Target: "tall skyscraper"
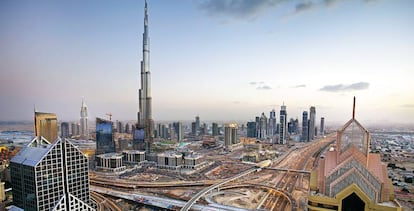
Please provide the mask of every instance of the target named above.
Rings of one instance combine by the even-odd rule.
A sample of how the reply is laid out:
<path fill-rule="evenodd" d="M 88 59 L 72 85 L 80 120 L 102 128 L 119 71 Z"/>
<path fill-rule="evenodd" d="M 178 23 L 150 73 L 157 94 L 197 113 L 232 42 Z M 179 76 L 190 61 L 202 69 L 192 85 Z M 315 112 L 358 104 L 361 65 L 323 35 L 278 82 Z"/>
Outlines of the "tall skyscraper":
<path fill-rule="evenodd" d="M 120 133 L 124 133 L 123 125 L 121 121 L 117 121 L 117 132 Z"/>
<path fill-rule="evenodd" d="M 216 123 L 212 123 L 212 136 L 218 136 L 219 135 L 219 131 L 218 124 Z"/>
<path fill-rule="evenodd" d="M 324 130 L 325 118 L 323 117 L 321 117 L 320 126 L 320 136 L 324 136 L 325 131 Z"/>
<path fill-rule="evenodd" d="M 196 122 L 192 122 L 191 125 L 191 133 L 193 136 L 197 136 Z"/>
<path fill-rule="evenodd" d="M 308 126 L 309 128 L 309 140 L 313 140 L 315 136 L 315 122 L 316 114 L 316 110 L 314 106 L 311 106 L 310 109 L 309 119 L 310 123 Z"/>
<path fill-rule="evenodd" d="M 268 125 L 268 136 L 272 137 L 275 133 L 276 135 L 276 125 L 277 127 L 276 118 L 276 113 L 274 109 L 273 108 L 271 112 L 270 110 L 270 113 Z"/>
<path fill-rule="evenodd" d="M 13 202 L 19 207 L 25 210 L 93 210 L 95 206 L 90 198 L 89 185 L 88 160 L 86 156 L 75 146 L 68 140 L 57 138 L 53 144 L 42 137 L 37 136 L 15 156 L 10 161 L 11 180 L 13 195 Z"/>
<path fill-rule="evenodd" d="M 85 103 L 83 98 L 82 101 L 82 102 L 80 114 L 80 134 L 81 138 L 88 139 L 89 139 L 89 135 L 88 120 L 88 113 L 86 104 Z"/>
<path fill-rule="evenodd" d="M 35 136 L 38 137 L 43 136 L 43 137 L 51 142 L 53 142 L 57 139 L 58 135 L 58 127 L 57 118 L 56 114 L 52 113 L 48 113 L 40 112 L 35 111 L 34 122 L 34 126 Z"/>
<path fill-rule="evenodd" d="M 130 127 L 129 123 L 126 123 L 125 126 L 125 131 L 124 132 L 129 134 L 130 132 Z"/>
<path fill-rule="evenodd" d="M 71 135 L 74 136 L 78 136 L 79 134 L 80 129 L 80 125 L 77 123 L 73 122 L 72 124 L 71 122 Z"/>
<path fill-rule="evenodd" d="M 107 153 L 115 152 L 116 151 L 115 147 L 114 136 L 113 127 L 113 123 L 110 121 L 99 118 L 96 118 L 96 155 Z"/>
<path fill-rule="evenodd" d="M 198 135 L 200 131 L 200 118 L 201 117 L 197 116 L 195 118 L 195 127 L 196 131 L 195 135 Z"/>
<path fill-rule="evenodd" d="M 267 137 L 267 128 L 268 130 L 267 121 L 268 123 L 267 118 L 263 112 L 259 120 L 260 124 L 259 125 L 259 129 L 258 134 L 259 132 L 259 137 L 257 138 L 262 139 L 266 139 Z"/>
<path fill-rule="evenodd" d="M 234 123 L 230 124 L 226 124 L 225 127 L 225 132 L 224 136 L 225 142 L 225 147 L 228 148 L 229 148 L 230 145 L 238 143 L 237 130 L 238 132 L 238 125 Z"/>
<path fill-rule="evenodd" d="M 281 106 L 280 115 L 279 134 L 279 144 L 286 144 L 287 138 L 287 114 L 286 107 L 284 104 Z"/>
<path fill-rule="evenodd" d="M 69 136 L 69 123 L 67 122 L 62 122 L 61 125 L 61 137 L 64 138 L 68 138 Z"/>
<path fill-rule="evenodd" d="M 139 90 L 139 104 L 138 121 L 138 125 L 137 130 L 143 130 L 146 153 L 149 154 L 151 151 L 150 147 L 153 140 L 153 132 L 154 128 L 152 116 L 152 108 L 151 87 L 151 83 L 150 74 L 151 76 L 149 59 L 150 53 L 150 43 L 148 25 L 148 10 L 147 3 L 145 0 L 144 17 L 144 21 L 143 44 L 143 57 L 141 63 L 141 87 Z"/>
<path fill-rule="evenodd" d="M 182 124 L 181 122 L 175 122 L 174 124 L 173 122 L 173 127 L 176 135 L 177 137 L 177 141 L 182 141 L 183 139 Z"/>
<path fill-rule="evenodd" d="M 252 138 L 256 138 L 256 133 L 257 135 L 256 128 L 256 122 L 247 122 L 247 137 Z"/>
<path fill-rule="evenodd" d="M 306 142 L 310 141 L 309 140 L 309 136 L 308 131 L 309 130 L 308 123 L 308 113 L 307 111 L 303 111 L 302 120 L 302 130 L 301 141 Z"/>

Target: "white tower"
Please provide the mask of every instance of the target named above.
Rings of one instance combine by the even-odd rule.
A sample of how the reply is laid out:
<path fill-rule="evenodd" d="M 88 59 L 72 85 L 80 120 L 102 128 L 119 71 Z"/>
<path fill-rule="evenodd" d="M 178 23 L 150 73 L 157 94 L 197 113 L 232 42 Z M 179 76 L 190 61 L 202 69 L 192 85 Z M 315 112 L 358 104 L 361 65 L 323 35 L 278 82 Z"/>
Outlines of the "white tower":
<path fill-rule="evenodd" d="M 83 98 L 82 97 L 82 102 L 80 114 L 80 132 L 81 138 L 88 139 L 89 139 L 88 121 L 88 116 L 87 107 L 85 103 Z"/>

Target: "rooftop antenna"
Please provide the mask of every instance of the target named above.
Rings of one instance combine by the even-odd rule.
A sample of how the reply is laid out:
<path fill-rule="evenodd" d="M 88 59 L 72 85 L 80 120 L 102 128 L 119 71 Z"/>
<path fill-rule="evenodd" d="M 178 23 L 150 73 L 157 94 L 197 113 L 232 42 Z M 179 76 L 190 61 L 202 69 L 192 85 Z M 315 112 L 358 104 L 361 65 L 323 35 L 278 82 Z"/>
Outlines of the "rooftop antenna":
<path fill-rule="evenodd" d="M 352 119 L 355 119 L 355 108 L 356 98 L 354 95 L 353 102 L 353 108 Z"/>

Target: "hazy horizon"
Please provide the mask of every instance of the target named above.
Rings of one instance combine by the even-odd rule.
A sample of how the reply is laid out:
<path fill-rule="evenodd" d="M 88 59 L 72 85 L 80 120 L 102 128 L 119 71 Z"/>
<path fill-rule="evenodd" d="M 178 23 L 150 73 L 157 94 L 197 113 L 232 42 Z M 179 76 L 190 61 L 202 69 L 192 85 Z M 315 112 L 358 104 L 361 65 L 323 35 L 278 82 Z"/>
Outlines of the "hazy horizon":
<path fill-rule="evenodd" d="M 284 102 L 287 107 L 288 118 L 297 118 L 301 121 L 303 111 L 315 105 L 317 121 L 323 116 L 327 122 L 345 122 L 351 118 L 353 96 L 357 96 L 356 117 L 362 124 L 389 123 L 413 124 L 414 112 L 414 99 L 411 92 L 414 88 L 414 14 L 411 10 L 414 5 L 414 1 L 367 1 L 363 0 L 341 1 L 231 1 L 219 1 L 213 0 L 199 1 L 184 0 L 180 1 L 149 1 L 149 28 L 151 55 L 150 63 L 152 85 L 153 115 L 154 121 L 193 120 L 197 114 L 203 119 L 223 121 L 250 121 L 264 112 L 268 118 L 270 110 L 275 109 L 278 121 L 280 107 Z M 0 111 L 0 121 L 20 120 L 31 121 L 35 104 L 38 111 L 56 113 L 59 120 L 79 120 L 82 96 L 88 106 L 89 118 L 106 117 L 105 113 L 113 113 L 113 120 L 136 120 L 138 108 L 138 93 L 142 52 L 143 13 L 144 1 L 62 1 L 0 1 L 0 70 L 0 97 L 2 104 Z"/>

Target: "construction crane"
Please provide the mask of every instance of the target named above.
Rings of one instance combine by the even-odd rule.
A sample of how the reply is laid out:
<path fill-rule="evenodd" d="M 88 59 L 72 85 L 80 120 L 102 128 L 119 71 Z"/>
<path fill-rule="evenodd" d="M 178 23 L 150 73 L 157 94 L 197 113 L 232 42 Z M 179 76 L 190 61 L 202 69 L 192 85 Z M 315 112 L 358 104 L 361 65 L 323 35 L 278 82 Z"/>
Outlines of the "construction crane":
<path fill-rule="evenodd" d="M 105 115 L 109 116 L 109 120 L 112 121 L 112 113 L 106 113 Z"/>

